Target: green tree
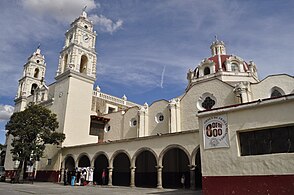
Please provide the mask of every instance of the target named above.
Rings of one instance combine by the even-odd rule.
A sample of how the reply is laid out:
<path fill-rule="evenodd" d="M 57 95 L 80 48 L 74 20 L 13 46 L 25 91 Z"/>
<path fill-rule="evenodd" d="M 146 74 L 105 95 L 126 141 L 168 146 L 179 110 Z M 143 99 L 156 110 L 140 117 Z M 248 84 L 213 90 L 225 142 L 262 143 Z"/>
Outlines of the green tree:
<path fill-rule="evenodd" d="M 35 161 L 39 161 L 42 156 L 46 146 L 46 144 L 50 144 L 59 145 L 65 139 L 65 135 L 63 133 L 59 133 L 55 131 L 58 127 L 58 122 L 55 114 L 46 108 L 40 105 L 30 105 L 23 111 L 14 113 L 11 117 L 9 122 L 6 125 L 6 130 L 8 130 L 8 135 L 13 135 L 11 152 L 14 161 L 19 161 L 19 166 L 17 171 L 15 180 L 17 182 L 22 179 L 26 164 L 33 164 Z"/>

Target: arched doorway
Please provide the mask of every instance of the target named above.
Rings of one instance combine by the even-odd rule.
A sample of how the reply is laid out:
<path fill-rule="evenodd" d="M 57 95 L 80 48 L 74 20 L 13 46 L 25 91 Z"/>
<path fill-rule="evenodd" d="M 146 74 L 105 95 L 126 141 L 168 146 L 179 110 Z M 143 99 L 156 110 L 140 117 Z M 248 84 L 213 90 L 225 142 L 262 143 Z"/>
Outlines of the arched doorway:
<path fill-rule="evenodd" d="M 202 189 L 202 178 L 201 165 L 200 150 L 198 147 L 195 160 L 195 166 L 196 164 L 195 171 L 195 180 L 196 184 L 195 185 L 196 189 Z"/>
<path fill-rule="evenodd" d="M 66 158 L 65 161 L 65 169 L 69 170 L 67 171 L 71 171 L 75 170 L 75 163 L 73 157 L 70 156 Z"/>
<path fill-rule="evenodd" d="M 156 187 L 157 185 L 157 174 L 156 165 L 157 165 L 155 156 L 152 153 L 152 152 L 145 150 L 147 151 L 143 151 L 137 156 L 135 164 L 136 169 L 135 170 L 135 185 L 138 187 Z"/>
<path fill-rule="evenodd" d="M 75 162 L 73 158 L 74 157 L 68 156 L 65 160 L 65 168 L 63 178 L 64 176 L 63 180 L 66 181 L 64 182 L 70 184 L 71 180 L 71 175 L 72 177 L 75 173 Z"/>
<path fill-rule="evenodd" d="M 190 187 L 190 174 L 188 164 L 189 166 L 189 159 L 185 152 L 182 149 L 178 148 L 172 148 L 165 153 L 163 157 L 163 161 L 162 163 L 163 167 L 162 172 L 162 177 L 163 181 L 162 182 L 162 186 L 165 188 L 181 188 L 183 187 L 181 183 L 181 178 L 184 174 L 185 180 L 184 184 L 186 189 Z"/>
<path fill-rule="evenodd" d="M 103 154 L 101 154 L 97 156 L 94 162 L 94 174 L 93 179 L 96 184 L 100 185 L 107 185 L 108 183 L 108 169 L 109 165 L 107 157 Z M 106 173 L 105 183 L 103 184 L 102 179 L 102 173 L 104 169 Z"/>
<path fill-rule="evenodd" d="M 89 156 L 84 155 L 82 156 L 81 156 L 78 163 L 78 167 L 90 167 L 90 161 L 88 157 Z"/>
<path fill-rule="evenodd" d="M 124 153 L 119 153 L 119 154 L 115 156 L 113 163 L 113 172 L 112 183 L 113 185 L 122 186 L 129 186 L 130 184 L 130 161 L 128 156 Z"/>

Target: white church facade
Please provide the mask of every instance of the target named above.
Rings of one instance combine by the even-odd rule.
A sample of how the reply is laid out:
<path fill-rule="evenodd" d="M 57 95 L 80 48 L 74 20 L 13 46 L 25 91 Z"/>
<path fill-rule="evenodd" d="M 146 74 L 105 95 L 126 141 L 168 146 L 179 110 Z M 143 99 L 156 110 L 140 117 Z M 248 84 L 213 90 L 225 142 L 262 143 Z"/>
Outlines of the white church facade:
<path fill-rule="evenodd" d="M 57 72 L 54 83 L 47 86 L 44 82 L 46 68 L 45 59 L 39 48 L 29 57 L 20 80 L 15 103 L 15 112 L 23 111 L 30 102 L 41 104 L 56 114 L 59 124 L 58 132 L 63 132 L 67 136 L 61 146 L 47 146 L 44 156 L 36 165 L 36 179 L 40 181 L 62 181 L 64 170 L 72 171 L 77 167 L 92 167 L 94 171 L 93 183 L 101 184 L 101 174 L 104 169 L 107 173 L 106 185 L 169 188 L 181 188 L 181 176 L 185 175 L 185 188 L 197 189 L 201 188 L 205 194 L 217 194 L 221 192 L 240 194 L 250 193 L 255 194 L 266 192 L 290 194 L 294 192 L 294 77 L 284 74 L 269 76 L 262 80 L 258 79 L 257 66 L 253 61 L 247 62 L 237 56 L 227 54 L 224 42 L 216 39 L 210 46 L 211 56 L 202 60 L 194 70 L 189 70 L 187 74 L 188 84 L 183 94 L 170 100 L 161 100 L 148 104 L 140 105 L 129 101 L 125 95 L 121 98 L 103 93 L 99 87 L 95 87 L 97 54 L 95 50 L 96 34 L 86 12 L 83 12 L 71 25 L 69 30 L 65 33 L 65 44 L 60 53 Z M 5 167 L 9 175 L 16 169 L 10 153 L 11 138 L 7 137 Z"/>

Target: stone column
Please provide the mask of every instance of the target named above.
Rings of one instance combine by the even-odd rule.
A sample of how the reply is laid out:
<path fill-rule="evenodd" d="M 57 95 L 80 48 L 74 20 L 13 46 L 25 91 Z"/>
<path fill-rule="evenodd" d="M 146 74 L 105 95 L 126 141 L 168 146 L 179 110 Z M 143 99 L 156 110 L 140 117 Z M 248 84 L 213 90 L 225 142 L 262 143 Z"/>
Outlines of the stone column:
<path fill-rule="evenodd" d="M 112 167 L 108 167 L 108 178 L 109 176 L 108 181 L 108 186 L 112 186 L 112 176 L 113 168 Z"/>
<path fill-rule="evenodd" d="M 172 99 L 169 103 L 170 113 L 170 133 L 174 133 L 180 131 L 181 125 L 180 127 L 181 122 L 180 121 L 180 100 L 177 98 Z"/>
<path fill-rule="evenodd" d="M 157 188 L 159 188 L 159 189 L 163 188 L 162 185 L 162 170 L 163 166 L 156 166 L 157 170 Z"/>
<path fill-rule="evenodd" d="M 131 176 L 130 187 L 135 187 L 135 171 L 136 167 L 130 167 L 131 171 Z"/>
<path fill-rule="evenodd" d="M 195 190 L 196 189 L 195 182 L 195 167 L 197 166 L 193 165 L 189 165 L 190 171 L 190 189 Z"/>

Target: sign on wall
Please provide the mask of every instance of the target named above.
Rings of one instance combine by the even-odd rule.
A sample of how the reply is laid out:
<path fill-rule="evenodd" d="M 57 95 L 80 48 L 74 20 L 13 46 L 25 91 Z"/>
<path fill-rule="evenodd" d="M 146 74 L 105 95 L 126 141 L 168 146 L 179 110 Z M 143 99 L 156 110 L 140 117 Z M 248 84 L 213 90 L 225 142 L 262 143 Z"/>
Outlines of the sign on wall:
<path fill-rule="evenodd" d="M 227 116 L 225 115 L 219 115 L 221 116 L 216 116 L 210 117 L 204 120 L 203 125 L 203 135 L 204 145 L 204 149 L 221 148 L 225 147 L 229 147 L 229 143 L 228 130 Z"/>

